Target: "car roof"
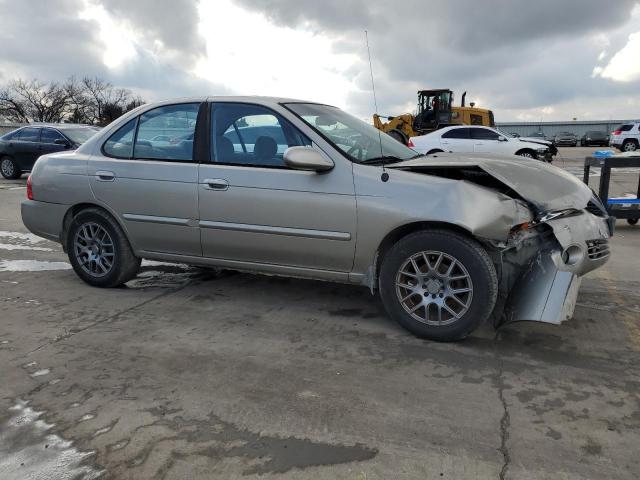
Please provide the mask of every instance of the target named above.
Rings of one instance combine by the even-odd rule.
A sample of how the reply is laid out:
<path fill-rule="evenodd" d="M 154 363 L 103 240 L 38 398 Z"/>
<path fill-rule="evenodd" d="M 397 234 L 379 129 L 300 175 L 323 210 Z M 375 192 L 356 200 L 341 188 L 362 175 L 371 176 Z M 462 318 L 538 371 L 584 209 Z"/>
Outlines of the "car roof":
<path fill-rule="evenodd" d="M 156 107 L 165 105 L 169 105 L 181 103 L 201 103 L 206 101 L 211 102 L 223 102 L 254 103 L 256 102 L 264 104 L 299 103 L 326 105 L 325 103 L 306 100 L 283 97 L 250 95 L 248 96 L 204 96 L 177 98 L 151 102 L 143 106 L 145 107 L 152 106 Z"/>
<path fill-rule="evenodd" d="M 19 127 L 17 130 L 24 128 L 53 128 L 61 130 L 75 128 L 73 129 L 81 128 L 85 128 L 90 129 L 101 128 L 93 125 L 81 124 L 69 124 L 47 123 L 43 123 L 35 122 Z"/>

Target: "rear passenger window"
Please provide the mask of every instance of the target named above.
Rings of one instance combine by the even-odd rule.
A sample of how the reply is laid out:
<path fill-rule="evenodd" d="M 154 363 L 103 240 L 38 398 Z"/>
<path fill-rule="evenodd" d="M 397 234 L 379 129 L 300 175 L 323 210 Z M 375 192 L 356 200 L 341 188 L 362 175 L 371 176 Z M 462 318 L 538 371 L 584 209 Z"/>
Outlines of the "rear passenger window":
<path fill-rule="evenodd" d="M 253 166 L 286 167 L 283 158 L 284 151 L 288 148 L 294 146 L 311 146 L 311 141 L 282 117 L 269 109 L 257 105 L 226 103 L 219 103 L 214 105 L 212 113 L 212 160 L 218 163 Z"/>
<path fill-rule="evenodd" d="M 455 128 L 442 134 L 442 138 L 457 139 L 469 139 L 470 135 L 469 128 Z"/>
<path fill-rule="evenodd" d="M 22 141 L 35 142 L 39 142 L 40 132 L 40 128 L 25 128 L 21 131 L 19 140 Z"/>
<path fill-rule="evenodd" d="M 133 149 L 133 140 L 135 132 L 136 122 L 136 118 L 128 122 L 114 133 L 111 136 L 103 146 L 103 153 L 108 156 L 118 158 L 124 158 L 128 159 L 132 157 Z"/>
<path fill-rule="evenodd" d="M 476 139 L 485 140 L 498 140 L 500 136 L 498 133 L 488 129 L 480 128 L 470 128 L 471 132 L 472 138 Z"/>
<path fill-rule="evenodd" d="M 133 157 L 141 159 L 151 159 L 177 161 L 192 161 L 193 157 L 194 135 L 199 107 L 199 103 L 162 106 L 149 111 L 140 116 Z"/>

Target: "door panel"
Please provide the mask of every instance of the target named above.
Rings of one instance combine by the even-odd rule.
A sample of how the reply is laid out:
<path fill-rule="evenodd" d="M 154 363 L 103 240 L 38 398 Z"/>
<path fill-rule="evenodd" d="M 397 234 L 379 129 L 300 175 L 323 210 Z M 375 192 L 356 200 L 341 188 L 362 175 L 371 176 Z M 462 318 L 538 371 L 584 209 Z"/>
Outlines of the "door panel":
<path fill-rule="evenodd" d="M 23 170 L 31 170 L 36 160 L 40 155 L 40 147 L 39 142 L 40 132 L 41 128 L 28 127 L 21 130 L 20 135 L 14 143 L 14 152 L 15 158 L 19 166 Z"/>
<path fill-rule="evenodd" d="M 202 254 L 198 224 L 198 164 L 193 161 L 193 133 L 199 104 L 179 104 L 155 108 L 129 122 L 113 134 L 103 147 L 104 154 L 88 162 L 88 175 L 93 192 L 97 199 L 109 206 L 120 218 L 137 250 L 198 256 Z M 160 135 L 167 135 L 171 137 L 169 142 L 154 140 Z M 116 157 L 138 156 L 147 158 L 111 158 L 105 155 Z"/>
<path fill-rule="evenodd" d="M 454 128 L 442 134 L 440 141 L 443 150 L 453 152 L 473 152 L 473 141 L 470 137 L 469 130 L 468 128 Z"/>
<path fill-rule="evenodd" d="M 199 189 L 200 223 L 204 256 L 232 260 L 350 272 L 355 248 L 356 210 L 351 165 L 339 164 L 327 174 L 280 169 L 208 164 L 201 164 Z M 211 189 L 204 179 L 224 179 L 229 184 L 227 189 Z"/>
<path fill-rule="evenodd" d="M 198 166 L 194 163 L 178 163 L 142 160 L 131 160 L 109 159 L 104 157 L 89 162 L 88 175 L 93 192 L 97 199 L 108 205 L 120 217 L 137 249 L 142 250 L 190 255 L 201 255 L 200 239 L 197 223 L 197 186 Z"/>

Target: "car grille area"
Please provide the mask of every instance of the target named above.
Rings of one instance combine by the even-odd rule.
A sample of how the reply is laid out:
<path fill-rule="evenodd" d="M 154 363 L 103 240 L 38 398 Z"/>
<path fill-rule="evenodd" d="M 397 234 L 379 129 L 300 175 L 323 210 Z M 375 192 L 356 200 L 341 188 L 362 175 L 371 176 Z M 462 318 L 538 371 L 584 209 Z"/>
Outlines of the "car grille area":
<path fill-rule="evenodd" d="M 609 247 L 607 239 L 599 239 L 595 240 L 590 240 L 586 242 L 587 246 L 587 253 L 588 257 L 592 260 L 596 260 L 608 257 L 610 253 Z"/>

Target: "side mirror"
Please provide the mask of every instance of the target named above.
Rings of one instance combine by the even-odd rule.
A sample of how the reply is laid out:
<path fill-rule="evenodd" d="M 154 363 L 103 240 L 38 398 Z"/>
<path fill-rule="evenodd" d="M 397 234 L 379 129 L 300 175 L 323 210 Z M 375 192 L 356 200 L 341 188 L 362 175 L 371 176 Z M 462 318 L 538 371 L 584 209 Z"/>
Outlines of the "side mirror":
<path fill-rule="evenodd" d="M 303 170 L 321 172 L 331 170 L 334 166 L 334 162 L 331 160 L 326 158 L 313 148 L 296 146 L 298 147 L 290 147 L 285 151 L 283 156 L 285 164 L 291 168 L 297 170 Z"/>
<path fill-rule="evenodd" d="M 66 146 L 64 147 L 68 148 L 70 147 L 70 143 L 67 140 L 59 138 L 59 139 L 54 140 L 54 144 L 59 145 Z"/>
<path fill-rule="evenodd" d="M 503 142 L 505 142 L 509 140 L 506 137 L 502 136 L 501 135 L 498 139 L 498 141 Z"/>

